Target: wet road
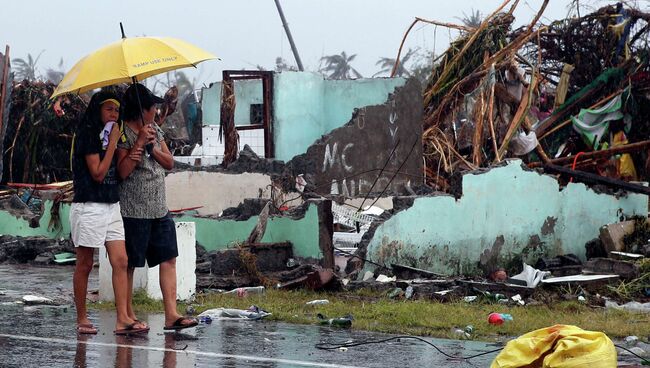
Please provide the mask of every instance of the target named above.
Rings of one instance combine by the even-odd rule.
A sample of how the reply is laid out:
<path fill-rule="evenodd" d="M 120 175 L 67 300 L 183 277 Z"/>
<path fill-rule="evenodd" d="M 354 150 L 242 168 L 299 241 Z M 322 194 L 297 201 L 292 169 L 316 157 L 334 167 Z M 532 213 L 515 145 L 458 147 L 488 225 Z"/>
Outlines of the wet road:
<path fill-rule="evenodd" d="M 162 333 L 163 314 L 141 315 L 153 327 L 148 335 L 140 337 L 118 337 L 113 335 L 114 313 L 90 310 L 90 318 L 100 331 L 97 336 L 77 336 L 74 330 L 75 312 L 72 306 L 71 277 L 72 267 L 39 268 L 35 267 L 1 265 L 0 271 L 0 367 L 201 367 L 328 367 L 341 366 L 364 367 L 403 367 L 448 366 L 456 367 L 487 366 L 494 354 L 467 362 L 448 360 L 427 345 L 413 341 L 390 342 L 379 345 L 368 345 L 350 348 L 346 351 L 327 351 L 315 349 L 314 344 L 321 342 L 376 339 L 386 338 L 390 335 L 317 326 L 294 325 L 267 321 L 215 321 L 211 324 L 198 326 L 183 333 Z M 467 355 L 495 349 L 485 343 L 427 339 L 435 343 L 449 353 Z M 65 301 L 64 306 L 25 306 L 14 303 L 26 294 L 38 295 Z M 91 277 L 89 290 L 98 288 L 96 270 Z"/>
<path fill-rule="evenodd" d="M 0 265 L 0 367 L 224 367 L 423 367 L 488 367 L 495 353 L 467 361 L 454 361 L 446 358 L 425 343 L 414 341 L 395 341 L 381 344 L 353 347 L 345 351 L 326 351 L 316 349 L 314 345 L 320 342 L 338 342 L 388 338 L 392 335 L 317 326 L 294 325 L 267 321 L 217 321 L 178 333 L 162 333 L 163 314 L 141 315 L 153 327 L 148 335 L 140 337 L 118 337 L 113 334 L 114 312 L 90 310 L 90 318 L 100 331 L 96 336 L 78 336 L 74 330 L 75 312 L 71 304 L 71 279 L 72 267 L 41 268 Z M 495 346 L 481 342 L 426 339 L 450 354 L 466 356 L 495 349 Z M 61 300 L 67 303 L 62 306 L 25 306 L 14 303 L 25 294 L 33 294 Z M 91 279 L 89 289 L 97 289 L 96 269 Z"/>

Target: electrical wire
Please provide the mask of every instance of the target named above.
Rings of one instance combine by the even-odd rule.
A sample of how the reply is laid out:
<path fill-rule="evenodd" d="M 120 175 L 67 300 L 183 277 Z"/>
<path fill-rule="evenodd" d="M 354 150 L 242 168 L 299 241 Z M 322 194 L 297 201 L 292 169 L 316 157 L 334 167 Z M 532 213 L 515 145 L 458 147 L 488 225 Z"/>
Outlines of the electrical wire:
<path fill-rule="evenodd" d="M 647 359 L 640 356 L 629 349 L 625 347 L 618 345 L 614 344 L 614 346 L 627 352 L 631 354 L 640 359 L 642 364 L 650 364 L 650 360 Z"/>
<path fill-rule="evenodd" d="M 412 339 L 420 341 L 432 347 L 447 358 L 454 360 L 470 360 L 482 356 L 500 352 L 502 348 L 492 350 L 468 356 L 457 356 L 451 355 L 442 350 L 434 344 L 418 336 L 405 335 L 397 336 L 379 340 L 364 340 L 356 342 L 332 343 L 327 343 L 329 342 L 315 344 L 315 348 L 323 350 L 335 350 L 341 348 L 347 348 L 357 346 L 384 343 L 394 340 L 407 339 Z M 650 364 L 650 361 L 642 357 L 625 347 L 614 344 L 614 346 L 631 354 L 641 360 L 641 364 Z"/>
<path fill-rule="evenodd" d="M 356 346 L 383 343 L 394 340 L 405 339 L 414 339 L 423 342 L 428 345 L 429 345 L 446 357 L 453 360 L 467 360 L 501 351 L 501 348 L 464 357 L 462 356 L 454 356 L 445 352 L 432 343 L 418 336 L 403 335 L 393 337 L 380 340 L 368 340 L 356 342 L 347 342 L 338 344 L 332 343 L 320 343 L 315 345 L 316 349 L 327 350 L 335 350 L 343 347 L 347 348 Z"/>
<path fill-rule="evenodd" d="M 350 256 L 354 258 L 358 258 L 364 261 L 372 264 L 382 268 L 388 270 L 392 271 L 392 268 L 390 268 L 384 265 L 379 264 L 369 260 L 350 252 L 348 252 L 336 247 L 332 247 L 336 250 L 342 253 Z"/>

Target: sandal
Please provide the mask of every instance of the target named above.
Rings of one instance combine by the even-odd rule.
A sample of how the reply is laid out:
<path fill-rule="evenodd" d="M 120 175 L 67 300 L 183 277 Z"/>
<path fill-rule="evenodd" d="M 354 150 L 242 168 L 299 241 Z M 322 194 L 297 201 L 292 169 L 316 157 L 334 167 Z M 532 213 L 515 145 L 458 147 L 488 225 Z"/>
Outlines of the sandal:
<path fill-rule="evenodd" d="M 138 323 L 137 321 L 126 326 L 122 329 L 115 330 L 114 333 L 116 335 L 134 335 L 139 334 L 148 333 L 149 329 L 149 327 L 143 328 L 135 328 L 135 327 Z"/>
<path fill-rule="evenodd" d="M 167 330 L 180 330 L 197 326 L 199 323 L 196 319 L 187 317 L 180 317 L 170 326 L 166 326 L 162 329 Z M 182 323 L 189 320 L 189 324 L 188 322 L 184 323 Z"/>
<path fill-rule="evenodd" d="M 96 334 L 98 333 L 98 329 L 96 328 L 91 324 L 78 324 L 76 328 L 77 333 L 82 334 Z"/>

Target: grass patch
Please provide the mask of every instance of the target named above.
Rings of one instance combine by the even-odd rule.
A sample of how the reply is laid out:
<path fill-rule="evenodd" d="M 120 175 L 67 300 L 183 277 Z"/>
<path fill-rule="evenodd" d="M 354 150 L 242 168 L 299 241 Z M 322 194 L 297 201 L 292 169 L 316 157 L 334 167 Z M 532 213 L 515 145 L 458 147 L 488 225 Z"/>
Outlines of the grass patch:
<path fill-rule="evenodd" d="M 557 324 L 571 324 L 587 330 L 602 331 L 612 338 L 623 338 L 633 334 L 645 339 L 650 328 L 650 315 L 616 310 L 590 307 L 574 301 L 563 301 L 551 305 L 515 307 L 495 304 L 455 302 L 445 303 L 424 300 L 406 301 L 390 300 L 380 293 L 365 291 L 346 293 L 319 293 L 308 291 L 283 291 L 271 289 L 264 294 L 241 298 L 231 294 L 198 294 L 193 304 L 198 314 L 206 309 L 222 307 L 244 309 L 254 304 L 274 314 L 267 319 L 299 324 L 318 324 L 316 314 L 321 313 L 329 317 L 339 317 L 349 313 L 354 316 L 353 329 L 388 333 L 449 338 L 458 338 L 452 330 L 470 325 L 474 326 L 473 340 L 496 341 L 520 335 L 533 330 Z M 163 312 L 162 303 L 148 298 L 140 291 L 134 295 L 134 307 L 137 312 Z M 510 313 L 515 320 L 499 326 L 488 325 L 487 317 L 490 312 Z M 329 299 L 329 305 L 305 306 L 306 302 L 315 299 Z M 113 307 L 112 303 L 99 303 L 98 308 L 109 309 Z M 178 303 L 179 312 L 184 313 L 186 304 Z"/>

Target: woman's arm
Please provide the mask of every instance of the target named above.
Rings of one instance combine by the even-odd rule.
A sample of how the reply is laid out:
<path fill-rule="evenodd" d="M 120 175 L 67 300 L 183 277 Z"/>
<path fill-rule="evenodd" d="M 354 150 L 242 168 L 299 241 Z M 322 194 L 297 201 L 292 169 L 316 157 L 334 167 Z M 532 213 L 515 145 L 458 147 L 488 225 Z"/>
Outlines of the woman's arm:
<path fill-rule="evenodd" d="M 173 156 L 169 150 L 164 140 L 160 142 L 160 148 L 154 148 L 151 154 L 154 159 L 166 170 L 172 170 L 174 165 Z"/>
<path fill-rule="evenodd" d="M 120 129 L 114 125 L 109 137 L 109 141 L 106 152 L 102 161 L 99 154 L 90 154 L 85 156 L 86 164 L 89 170 L 90 174 L 94 181 L 101 183 L 104 179 L 111 165 L 116 148 L 118 139 L 120 135 Z"/>
<path fill-rule="evenodd" d="M 153 134 L 153 130 L 145 126 L 146 127 L 141 128 L 138 134 L 138 137 L 131 148 L 127 149 L 121 148 L 117 150 L 118 163 L 117 167 L 120 178 L 124 180 L 131 174 L 141 160 L 144 150 L 144 146 L 155 139 Z"/>

